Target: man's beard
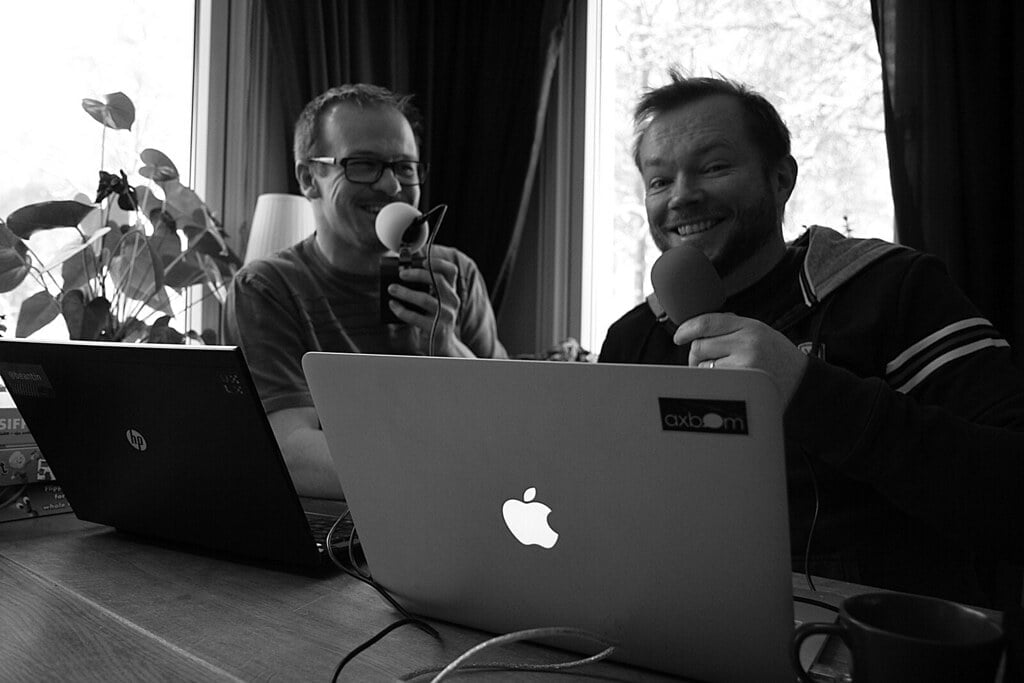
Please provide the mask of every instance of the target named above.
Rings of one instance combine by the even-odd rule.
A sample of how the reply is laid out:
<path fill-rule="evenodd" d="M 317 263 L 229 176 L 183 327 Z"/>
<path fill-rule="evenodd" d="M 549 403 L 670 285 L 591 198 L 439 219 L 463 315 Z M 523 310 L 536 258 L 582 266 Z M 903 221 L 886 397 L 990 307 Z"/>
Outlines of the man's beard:
<path fill-rule="evenodd" d="M 769 193 L 764 192 L 757 203 L 738 212 L 735 219 L 738 230 L 734 232 L 718 253 L 709 255 L 720 277 L 726 277 L 738 270 L 769 241 L 776 235 L 781 223 L 778 209 Z"/>
<path fill-rule="evenodd" d="M 756 204 L 750 205 L 737 212 L 733 218 L 732 230 L 726 242 L 718 249 L 710 253 L 702 249 L 713 264 L 720 277 L 724 278 L 738 270 L 769 241 L 774 238 L 781 225 L 779 212 L 770 193 L 766 191 L 761 193 Z M 651 229 L 651 235 L 656 246 L 663 252 L 675 245 L 667 235 Z"/>

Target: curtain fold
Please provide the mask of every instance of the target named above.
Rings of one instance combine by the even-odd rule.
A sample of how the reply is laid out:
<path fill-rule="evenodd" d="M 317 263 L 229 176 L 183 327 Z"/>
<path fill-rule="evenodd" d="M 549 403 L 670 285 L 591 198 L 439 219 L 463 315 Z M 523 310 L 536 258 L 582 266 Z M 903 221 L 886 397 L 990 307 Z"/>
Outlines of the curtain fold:
<path fill-rule="evenodd" d="M 956 282 L 1010 341 L 1019 366 L 1024 359 L 1024 300 L 1024 68 L 1024 10 L 1021 3 L 989 0 L 970 2 L 915 0 L 872 0 L 872 10 L 883 67 L 886 127 L 898 242 L 942 257 Z"/>
<path fill-rule="evenodd" d="M 280 169 L 261 169 L 265 184 L 258 192 L 298 192 L 292 169 L 291 134 L 294 122 L 305 103 L 327 88 L 349 82 L 372 82 L 413 96 L 426 121 L 421 156 L 431 163 L 431 178 L 423 190 L 421 210 L 443 202 L 450 207 L 437 241 L 461 249 L 477 261 L 498 306 L 508 278 L 530 186 L 527 181 L 537 163 L 534 148 L 539 139 L 552 63 L 558 53 L 550 47 L 557 40 L 570 0 L 510 0 L 486 2 L 475 0 L 264 0 L 256 6 L 265 21 L 264 40 L 251 56 L 269 65 L 249 104 L 262 109 L 251 122 L 253 144 L 283 152 L 263 152 L 266 159 L 286 158 Z M 268 123 L 278 119 L 287 122 L 287 133 Z"/>

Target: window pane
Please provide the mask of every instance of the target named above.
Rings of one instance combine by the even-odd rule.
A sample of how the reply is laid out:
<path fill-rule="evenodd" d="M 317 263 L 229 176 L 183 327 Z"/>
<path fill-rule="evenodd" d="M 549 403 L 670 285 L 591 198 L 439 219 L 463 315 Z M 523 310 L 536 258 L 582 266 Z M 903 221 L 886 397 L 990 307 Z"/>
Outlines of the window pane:
<path fill-rule="evenodd" d="M 5 28 L 0 47 L 0 63 L 4 64 L 3 92 L 4 107 L 0 108 L 0 127 L 8 133 L 0 137 L 0 216 L 6 217 L 22 206 L 51 199 L 72 199 L 81 192 L 90 201 L 95 198 L 100 170 L 116 173 L 123 169 L 134 186 L 148 183 L 136 173 L 142 165 L 138 154 L 147 147 L 163 151 L 177 166 L 183 184 L 190 184 L 195 6 L 193 2 L 151 0 L 121 3 L 98 0 L 35 0 L 30 3 L 0 3 L 0 24 Z M 82 109 L 82 99 L 123 91 L 135 105 L 136 119 L 130 130 L 112 130 L 101 125 Z M 8 336 L 13 336 L 21 300 L 41 287 L 31 276 L 16 290 L 0 295 L 0 312 L 7 315 Z M 73 230 L 60 229 L 36 233 L 29 244 L 44 263 L 59 245 L 77 237 Z M 44 336 L 68 337 L 60 317 L 39 333 Z"/>
<path fill-rule="evenodd" d="M 784 234 L 791 240 L 812 224 L 826 225 L 854 236 L 893 238 L 893 211 L 885 143 L 881 69 L 868 3 L 861 0 L 665 0 L 661 2 L 603 0 L 593 5 L 590 28 L 600 42 L 590 76 L 598 91 L 590 144 L 596 145 L 591 196 L 593 204 L 590 244 L 590 296 L 584 296 L 582 341 L 589 348 L 599 348 L 609 325 L 651 292 L 649 269 L 659 254 L 648 234 L 641 183 L 632 159 L 632 109 L 643 90 L 665 84 L 670 65 L 694 76 L 723 76 L 749 84 L 775 104 L 791 131 L 800 177 L 787 207 Z"/>

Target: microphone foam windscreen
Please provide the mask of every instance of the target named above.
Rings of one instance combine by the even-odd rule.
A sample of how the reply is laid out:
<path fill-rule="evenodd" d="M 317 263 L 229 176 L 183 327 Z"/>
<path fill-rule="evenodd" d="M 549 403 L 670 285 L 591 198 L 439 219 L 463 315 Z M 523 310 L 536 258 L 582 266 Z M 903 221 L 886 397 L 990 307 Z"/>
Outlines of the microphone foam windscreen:
<path fill-rule="evenodd" d="M 720 310 L 726 299 L 723 283 L 713 265 L 702 251 L 684 244 L 666 250 L 652 266 L 651 280 L 658 301 L 673 322 L 677 325 L 697 315 Z"/>
<path fill-rule="evenodd" d="M 383 207 L 377 215 L 375 222 L 375 231 L 380 242 L 389 249 L 396 252 L 404 248 L 414 252 L 423 247 L 427 241 L 429 230 L 427 222 L 422 222 L 410 231 L 409 229 L 422 214 L 414 207 L 404 202 L 393 202 Z"/>

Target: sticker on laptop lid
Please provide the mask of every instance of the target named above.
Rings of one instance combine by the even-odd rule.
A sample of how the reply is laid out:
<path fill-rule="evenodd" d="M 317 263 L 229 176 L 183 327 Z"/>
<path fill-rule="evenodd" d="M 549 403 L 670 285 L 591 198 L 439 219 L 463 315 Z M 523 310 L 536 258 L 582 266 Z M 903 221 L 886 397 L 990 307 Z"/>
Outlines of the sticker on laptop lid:
<path fill-rule="evenodd" d="M 748 421 L 745 401 L 686 398 L 676 398 L 658 397 L 663 431 L 675 431 L 748 435 Z"/>
<path fill-rule="evenodd" d="M 8 392 L 13 396 L 25 396 L 37 398 L 50 398 L 54 396 L 54 390 L 41 365 L 32 364 L 0 363 L 0 375 Z"/>
<path fill-rule="evenodd" d="M 224 392 L 230 395 L 246 395 L 245 386 L 239 373 L 232 371 L 227 371 L 218 374 L 218 380 Z"/>

